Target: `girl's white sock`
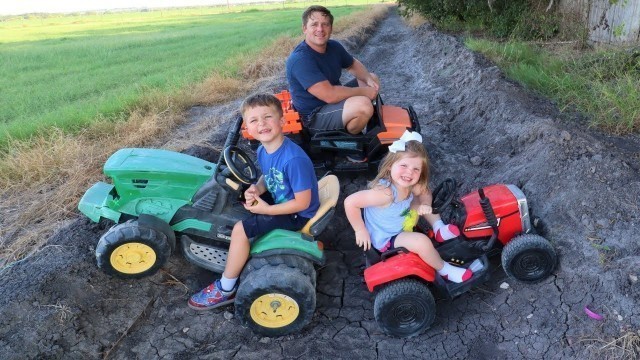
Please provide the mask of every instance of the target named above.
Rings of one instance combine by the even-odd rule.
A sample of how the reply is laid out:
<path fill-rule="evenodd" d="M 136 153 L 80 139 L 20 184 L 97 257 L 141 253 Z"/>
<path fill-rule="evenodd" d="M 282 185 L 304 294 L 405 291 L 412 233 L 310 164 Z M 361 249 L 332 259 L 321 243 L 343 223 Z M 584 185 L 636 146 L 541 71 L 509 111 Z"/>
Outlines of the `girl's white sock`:
<path fill-rule="evenodd" d="M 449 224 L 444 224 L 443 220 L 438 220 L 433 224 L 433 228 L 436 238 L 436 242 L 442 242 L 453 239 L 460 236 L 460 231 L 456 226 Z"/>
<path fill-rule="evenodd" d="M 445 279 L 456 283 L 460 283 L 465 281 L 471 278 L 473 274 L 471 270 L 454 266 L 444 261 L 444 267 L 437 272 Z"/>

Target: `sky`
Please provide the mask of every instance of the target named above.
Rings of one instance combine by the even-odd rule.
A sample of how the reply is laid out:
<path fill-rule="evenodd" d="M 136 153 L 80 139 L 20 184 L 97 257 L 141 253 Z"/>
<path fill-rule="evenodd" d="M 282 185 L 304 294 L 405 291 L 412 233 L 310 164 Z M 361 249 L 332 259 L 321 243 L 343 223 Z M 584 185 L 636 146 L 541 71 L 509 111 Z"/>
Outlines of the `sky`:
<path fill-rule="evenodd" d="M 253 2 L 283 1 L 281 0 L 175 0 L 69 0 L 5 0 L 0 2 L 0 15 L 17 15 L 31 13 L 62 13 L 105 10 L 127 9 L 181 7 L 194 6 L 217 5 L 223 5 L 228 3 L 235 4 Z"/>

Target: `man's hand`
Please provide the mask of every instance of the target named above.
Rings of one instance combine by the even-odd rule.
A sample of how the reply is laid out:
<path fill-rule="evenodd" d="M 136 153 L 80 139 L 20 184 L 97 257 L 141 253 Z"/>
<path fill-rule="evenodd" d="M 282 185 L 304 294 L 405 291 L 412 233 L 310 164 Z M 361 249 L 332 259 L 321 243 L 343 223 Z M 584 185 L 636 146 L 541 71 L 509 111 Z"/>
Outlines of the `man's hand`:
<path fill-rule="evenodd" d="M 358 89 L 365 92 L 365 96 L 366 96 L 371 100 L 375 100 L 376 96 L 377 96 L 378 92 L 377 88 L 368 86 L 364 87 L 359 87 Z"/>
<path fill-rule="evenodd" d="M 379 84 L 374 77 L 370 75 L 366 81 L 366 85 L 369 87 L 371 87 L 375 88 L 378 93 L 380 89 Z"/>
<path fill-rule="evenodd" d="M 359 247 L 363 247 L 364 252 L 370 249 L 371 249 L 371 244 L 370 235 L 367 229 L 365 227 L 364 229 L 355 231 L 355 237 L 356 243 Z"/>

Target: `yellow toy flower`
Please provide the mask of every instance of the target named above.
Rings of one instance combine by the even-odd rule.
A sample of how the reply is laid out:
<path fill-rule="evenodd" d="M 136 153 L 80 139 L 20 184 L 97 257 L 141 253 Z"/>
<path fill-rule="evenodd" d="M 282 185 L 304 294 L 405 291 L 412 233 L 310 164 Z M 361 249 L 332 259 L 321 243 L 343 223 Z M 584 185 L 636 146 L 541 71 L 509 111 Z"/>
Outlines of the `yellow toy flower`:
<path fill-rule="evenodd" d="M 417 224 L 419 217 L 419 216 L 416 210 L 410 210 L 405 212 L 404 216 L 405 218 L 403 222 L 403 231 L 410 232 L 414 230 L 414 228 Z"/>

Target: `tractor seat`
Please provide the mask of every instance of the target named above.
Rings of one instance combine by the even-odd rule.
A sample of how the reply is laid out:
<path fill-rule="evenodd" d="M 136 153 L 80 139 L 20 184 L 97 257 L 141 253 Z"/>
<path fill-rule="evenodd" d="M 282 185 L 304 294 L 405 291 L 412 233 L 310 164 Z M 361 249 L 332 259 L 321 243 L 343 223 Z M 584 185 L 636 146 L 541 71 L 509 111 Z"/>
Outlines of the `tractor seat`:
<path fill-rule="evenodd" d="M 326 175 L 318 181 L 318 186 L 320 206 L 315 216 L 308 221 L 306 225 L 302 228 L 301 233 L 312 236 L 316 236 L 322 232 L 333 216 L 335 212 L 335 207 L 339 198 L 340 186 L 338 178 L 334 175 Z"/>

